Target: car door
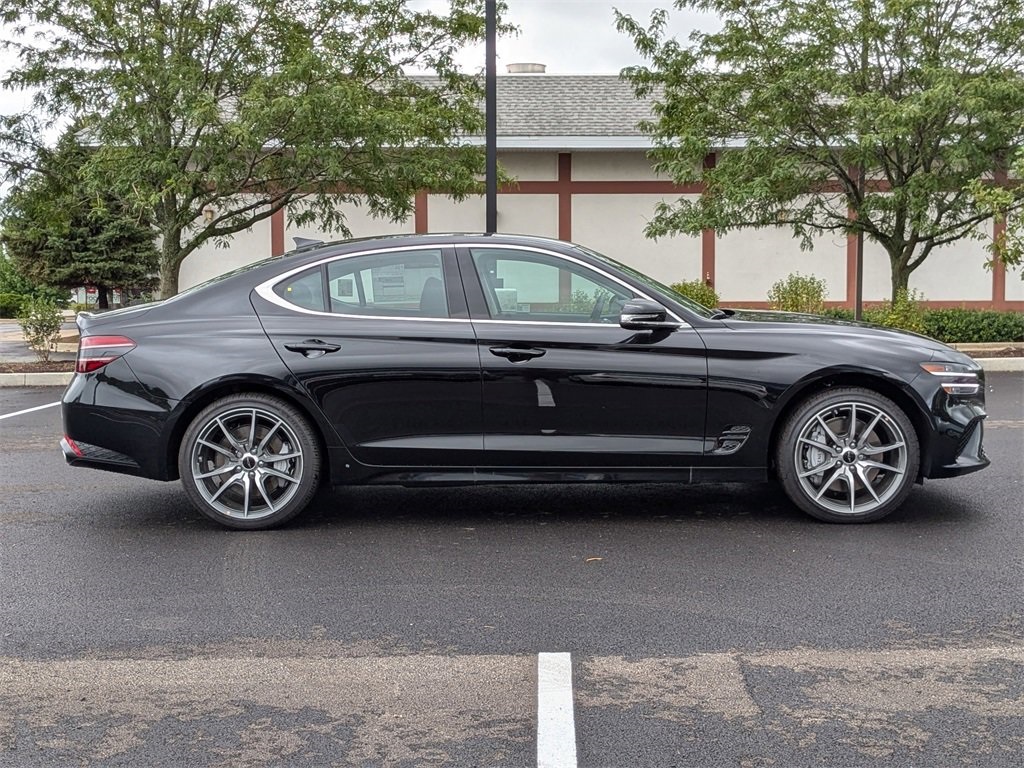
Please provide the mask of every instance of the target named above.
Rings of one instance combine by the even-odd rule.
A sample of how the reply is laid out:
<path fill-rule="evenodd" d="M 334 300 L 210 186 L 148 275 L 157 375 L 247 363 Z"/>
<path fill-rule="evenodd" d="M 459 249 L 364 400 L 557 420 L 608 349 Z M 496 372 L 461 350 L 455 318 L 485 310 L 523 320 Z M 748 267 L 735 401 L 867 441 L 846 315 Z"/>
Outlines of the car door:
<path fill-rule="evenodd" d="M 618 277 L 566 254 L 531 247 L 481 244 L 459 247 L 459 261 L 479 347 L 483 377 L 483 423 L 485 464 L 514 467 L 642 467 L 689 466 L 701 461 L 707 398 L 707 366 L 705 348 L 698 334 L 688 324 L 675 331 L 628 331 L 619 326 L 619 311 L 628 298 L 649 298 Z"/>
<path fill-rule="evenodd" d="M 285 364 L 332 423 L 354 457 L 364 464 L 387 466 L 471 466 L 482 449 L 479 357 L 453 250 L 436 246 L 417 246 L 345 255 L 295 269 L 256 288 L 252 300 L 265 330 Z"/>

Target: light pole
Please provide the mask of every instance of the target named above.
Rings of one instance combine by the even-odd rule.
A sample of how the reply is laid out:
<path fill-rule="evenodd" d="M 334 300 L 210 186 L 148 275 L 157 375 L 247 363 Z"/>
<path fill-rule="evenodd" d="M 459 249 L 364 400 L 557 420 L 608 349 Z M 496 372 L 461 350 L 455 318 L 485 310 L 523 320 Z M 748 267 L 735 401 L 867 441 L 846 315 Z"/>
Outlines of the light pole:
<path fill-rule="evenodd" d="M 864 250 L 864 231 L 861 219 L 863 215 L 865 190 L 865 158 L 862 146 L 858 146 L 861 155 L 858 165 L 858 191 L 859 205 L 857 213 L 858 223 L 856 238 L 855 295 L 854 318 L 858 321 L 862 320 L 863 302 L 863 272 Z M 863 0 L 861 7 L 861 77 L 862 95 L 868 93 L 868 31 L 867 26 L 869 9 L 868 4 L 869 0 Z M 862 134 L 858 128 L 858 144 L 863 144 Z"/>
<path fill-rule="evenodd" d="M 485 125 L 486 139 L 486 223 L 485 232 L 494 234 L 497 230 L 497 167 L 496 134 L 497 121 L 496 108 L 496 0 L 486 0 L 485 8 L 486 20 L 485 26 L 486 44 L 485 103 L 486 121 Z"/>

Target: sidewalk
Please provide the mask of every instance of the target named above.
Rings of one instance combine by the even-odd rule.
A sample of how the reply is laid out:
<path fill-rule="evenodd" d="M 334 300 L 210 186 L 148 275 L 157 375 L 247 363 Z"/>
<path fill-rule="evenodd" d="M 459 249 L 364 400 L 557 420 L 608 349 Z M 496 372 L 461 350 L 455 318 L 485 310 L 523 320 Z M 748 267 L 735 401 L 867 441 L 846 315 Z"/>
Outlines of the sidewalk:
<path fill-rule="evenodd" d="M 24 340 L 22 330 L 15 319 L 0 319 L 0 363 L 34 363 L 38 361 L 37 355 L 32 351 Z M 73 374 L 69 372 L 31 372 L 29 373 L 0 373 L 0 387 L 47 386 L 66 386 Z M 77 344 L 59 344 L 57 350 L 50 355 L 51 361 L 72 361 L 76 358 Z M 62 325 L 62 335 L 70 335 L 76 328 L 73 318 Z"/>

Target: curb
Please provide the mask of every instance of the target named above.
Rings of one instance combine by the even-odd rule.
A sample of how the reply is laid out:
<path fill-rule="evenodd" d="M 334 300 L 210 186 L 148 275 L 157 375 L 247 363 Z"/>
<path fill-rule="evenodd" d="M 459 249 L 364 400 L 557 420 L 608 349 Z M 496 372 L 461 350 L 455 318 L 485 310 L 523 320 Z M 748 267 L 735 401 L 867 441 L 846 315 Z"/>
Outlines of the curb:
<path fill-rule="evenodd" d="M 70 372 L 47 372 L 45 373 L 0 373 L 0 387 L 65 386 L 70 382 L 74 374 Z M 1015 358 L 985 358 L 977 360 L 986 372 L 1024 372 L 1024 356 Z"/>
<path fill-rule="evenodd" d="M 9 387 L 54 386 L 66 386 L 71 380 L 74 374 L 70 372 L 38 372 L 36 373 L 0 373 L 0 388 Z"/>
<path fill-rule="evenodd" d="M 986 372 L 1020 372 L 1024 371 L 1024 357 L 1006 357 L 1004 358 L 984 358 L 976 360 Z"/>

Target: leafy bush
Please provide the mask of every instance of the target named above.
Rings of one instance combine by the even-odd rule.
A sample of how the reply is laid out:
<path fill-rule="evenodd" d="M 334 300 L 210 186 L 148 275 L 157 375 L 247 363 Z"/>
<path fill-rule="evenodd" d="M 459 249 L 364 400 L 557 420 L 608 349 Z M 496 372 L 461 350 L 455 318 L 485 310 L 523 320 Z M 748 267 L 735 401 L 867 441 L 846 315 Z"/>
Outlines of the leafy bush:
<path fill-rule="evenodd" d="M 23 296 L 29 294 L 32 289 L 32 285 L 25 276 L 21 274 L 11 260 L 5 253 L 0 252 L 0 293 L 15 293 Z"/>
<path fill-rule="evenodd" d="M 719 303 L 719 296 L 713 287 L 701 280 L 692 280 L 674 283 L 670 286 L 672 290 L 708 308 L 716 308 Z"/>
<path fill-rule="evenodd" d="M 25 298 L 23 295 L 16 293 L 0 293 L 0 317 L 7 318 L 17 317 L 20 311 Z"/>
<path fill-rule="evenodd" d="M 929 310 L 924 315 L 924 334 L 947 343 L 982 343 L 1024 341 L 1024 313 L 954 308 Z"/>
<path fill-rule="evenodd" d="M 915 330 L 945 343 L 977 343 L 1024 342 L 1024 313 L 1008 311 L 978 310 L 961 308 L 939 309 L 911 309 L 912 302 L 908 301 L 894 309 L 889 303 L 865 308 L 863 315 L 865 321 L 896 328 Z M 853 321 L 854 311 L 841 307 L 825 309 L 822 314 L 827 317 Z M 906 328 L 907 316 L 911 327 Z"/>
<path fill-rule="evenodd" d="M 925 333 L 925 310 L 921 303 L 923 296 L 915 290 L 907 291 L 900 290 L 894 302 L 884 302 L 877 306 L 866 309 L 863 314 L 864 320 L 886 327 L 895 328 L 920 333 Z"/>
<path fill-rule="evenodd" d="M 768 293 L 768 298 L 773 309 L 794 312 L 821 314 L 824 309 L 824 301 L 827 290 L 827 286 L 825 281 L 812 275 L 802 275 L 798 273 L 791 273 L 785 279 L 774 283 Z"/>
<path fill-rule="evenodd" d="M 855 311 L 841 307 L 825 308 L 820 314 L 823 316 L 835 319 L 849 321 L 853 321 L 855 317 Z"/>
<path fill-rule="evenodd" d="M 48 361 L 50 352 L 59 339 L 62 320 L 61 309 L 57 304 L 44 299 L 32 298 L 24 303 L 18 316 L 18 321 L 23 331 L 26 340 L 41 361 Z"/>

